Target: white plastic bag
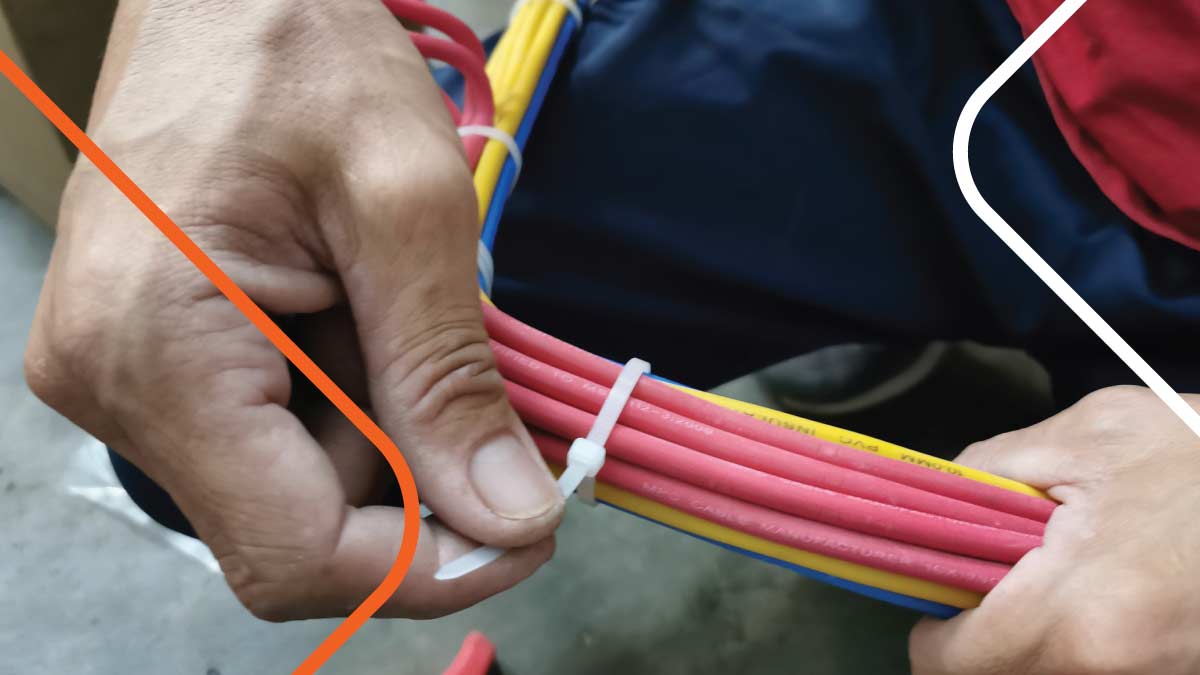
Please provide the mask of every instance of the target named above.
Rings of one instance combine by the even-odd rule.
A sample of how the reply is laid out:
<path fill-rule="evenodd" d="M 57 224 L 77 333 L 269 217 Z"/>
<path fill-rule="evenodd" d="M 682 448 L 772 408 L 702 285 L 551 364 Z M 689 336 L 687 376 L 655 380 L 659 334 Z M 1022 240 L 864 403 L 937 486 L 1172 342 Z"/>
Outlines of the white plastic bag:
<path fill-rule="evenodd" d="M 70 461 L 64 476 L 65 489 L 69 494 L 91 502 L 120 518 L 130 521 L 137 532 L 178 551 L 214 573 L 220 573 L 219 565 L 207 547 L 200 541 L 161 526 L 141 510 L 132 500 L 120 483 L 113 469 L 105 447 L 100 441 L 88 436 Z"/>

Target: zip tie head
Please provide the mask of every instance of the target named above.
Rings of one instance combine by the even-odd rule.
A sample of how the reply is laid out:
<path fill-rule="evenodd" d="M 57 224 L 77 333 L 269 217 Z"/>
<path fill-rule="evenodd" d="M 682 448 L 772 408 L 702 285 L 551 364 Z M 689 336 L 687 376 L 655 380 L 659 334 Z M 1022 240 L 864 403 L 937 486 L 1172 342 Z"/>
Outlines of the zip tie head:
<path fill-rule="evenodd" d="M 635 358 L 627 362 L 611 388 L 587 438 L 576 438 L 568 451 L 567 466 L 558 481 L 559 490 L 565 498 L 575 493 L 583 503 L 595 506 L 594 489 L 595 478 L 602 468 L 606 458 L 605 443 L 630 397 L 640 377 L 650 371 L 650 363 Z M 503 556 L 504 549 L 483 545 L 444 565 L 435 572 L 435 580 L 450 580 L 466 575 Z M 429 510 L 423 506 L 422 517 L 426 516 Z"/>
<path fill-rule="evenodd" d="M 579 466 L 587 478 L 595 478 L 606 460 L 606 449 L 602 446 L 585 438 L 577 438 L 572 444 L 568 453 L 568 464 Z"/>
<path fill-rule="evenodd" d="M 582 502 L 595 506 L 594 479 L 604 464 L 606 457 L 606 448 L 586 438 L 576 438 L 570 447 L 567 458 L 567 470 L 560 476 L 559 487 L 564 497 L 568 497 L 574 492 Z"/>
<path fill-rule="evenodd" d="M 585 438 L 577 438 L 572 444 L 568 453 L 566 470 L 559 476 L 558 485 L 561 494 L 566 498 L 577 493 L 586 502 L 594 502 L 594 497 L 589 494 L 585 494 L 585 485 L 591 483 L 602 467 L 606 457 L 606 448 Z"/>

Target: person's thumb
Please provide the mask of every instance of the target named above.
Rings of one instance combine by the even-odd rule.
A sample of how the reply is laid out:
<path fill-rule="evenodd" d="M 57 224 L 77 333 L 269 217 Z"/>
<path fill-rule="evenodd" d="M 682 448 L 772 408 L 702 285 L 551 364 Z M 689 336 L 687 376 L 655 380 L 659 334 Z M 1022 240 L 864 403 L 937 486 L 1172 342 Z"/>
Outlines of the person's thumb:
<path fill-rule="evenodd" d="M 349 208 L 342 210 L 347 222 L 337 224 L 346 239 L 333 247 L 357 327 L 365 361 L 372 406 L 383 427 L 399 445 L 414 474 L 422 500 L 450 528 L 482 543 L 505 547 L 529 545 L 550 535 L 561 516 L 563 500 L 542 458 L 507 399 L 483 325 L 475 268 L 478 227 L 475 195 L 452 128 L 447 124 L 443 134 L 436 127 L 428 138 L 406 144 L 413 150 L 353 163 L 362 168 L 344 188 Z"/>

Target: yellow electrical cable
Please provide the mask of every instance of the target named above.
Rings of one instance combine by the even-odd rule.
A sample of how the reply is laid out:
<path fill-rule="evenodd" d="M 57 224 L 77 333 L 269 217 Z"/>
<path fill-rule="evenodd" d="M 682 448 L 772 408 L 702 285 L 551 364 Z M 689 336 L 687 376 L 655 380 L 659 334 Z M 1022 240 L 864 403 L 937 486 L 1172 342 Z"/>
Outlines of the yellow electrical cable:
<path fill-rule="evenodd" d="M 511 87 L 513 72 L 521 67 L 521 56 L 527 54 L 538 27 L 546 18 L 547 11 L 553 2 L 526 2 L 514 17 L 510 29 L 505 32 L 505 37 L 512 38 L 505 44 L 497 44 L 497 60 L 495 71 L 498 88 Z"/>
<path fill-rule="evenodd" d="M 969 591 L 868 567 L 802 550 L 766 540 L 701 519 L 603 483 L 596 483 L 597 498 L 626 510 L 689 533 L 863 585 L 963 609 L 975 607 L 981 603 L 982 595 Z"/>
<path fill-rule="evenodd" d="M 550 11 L 555 3 L 541 2 L 529 3 L 528 11 L 522 12 L 526 17 L 524 22 L 523 31 L 513 43 L 511 55 L 505 67 L 499 71 L 501 81 L 499 86 L 503 90 L 511 90 L 516 87 L 523 72 L 528 70 L 530 66 L 523 57 L 530 54 L 532 45 L 534 45 L 544 24 L 553 23 L 556 36 L 561 20 L 557 22 Z M 540 66 L 535 69 L 539 77 L 544 68 Z"/>
<path fill-rule="evenodd" d="M 982 596 L 977 593 L 899 574 L 876 569 L 772 542 L 685 513 L 599 481 L 596 487 L 596 497 L 620 508 L 679 530 L 768 557 L 780 560 L 863 585 L 964 609 L 979 606 Z M 830 434 L 827 439 L 835 442 L 848 436 L 870 443 L 928 457 L 869 437 L 732 399 L 683 387 L 678 388 L 724 407 L 747 414 L 758 414 L 788 421 L 788 427 L 812 435 L 817 435 L 813 430 L 819 428 Z M 494 306 L 490 298 L 481 291 L 481 300 Z M 976 472 L 984 478 L 998 478 L 982 472 Z M 938 462 L 954 464 L 941 459 L 930 457 Z M 1020 487 L 1031 489 L 1019 483 L 1015 484 Z M 556 473 L 562 470 L 552 466 Z"/>
<path fill-rule="evenodd" d="M 675 385 L 681 389 L 702 399 L 778 426 L 836 443 L 891 458 L 928 467 L 932 469 L 961 476 L 973 480 L 1023 494 L 1049 499 L 1045 493 L 1026 484 L 912 450 L 868 436 L 757 405 L 686 387 Z"/>
<path fill-rule="evenodd" d="M 518 15 L 518 33 L 508 47 L 513 53 L 508 59 L 509 67 L 497 70 L 499 82 L 496 86 L 496 126 L 514 135 L 526 113 L 567 11 L 555 2 L 548 8 L 545 3 L 529 3 Z M 481 177 L 482 197 L 489 201 L 507 156 L 507 148 L 492 142 L 477 166 L 476 175 Z"/>
<path fill-rule="evenodd" d="M 551 0 L 525 3 L 489 61 L 500 58 L 510 65 L 512 73 L 505 73 L 503 67 L 489 69 L 489 76 L 495 75 L 502 84 L 496 87 L 497 127 L 514 134 L 524 115 L 555 39 L 566 16 L 566 9 Z M 760 406 L 685 387 L 680 387 L 692 395 L 778 426 L 798 431 L 819 438 L 902 461 L 913 463 L 1031 496 L 1048 498 L 1043 492 L 1019 482 L 987 473 L 864 435 Z M 507 156 L 507 148 L 491 140 L 480 161 L 475 176 L 482 221 Z M 530 58 L 519 58 L 522 53 L 530 53 Z"/>
<path fill-rule="evenodd" d="M 516 32 L 519 28 L 519 16 L 514 16 L 507 26 L 492 50 L 485 65 L 485 72 L 492 86 L 494 92 L 500 81 L 497 73 L 506 67 L 508 60 L 513 52 L 511 45 L 515 38 Z"/>
<path fill-rule="evenodd" d="M 597 497 L 620 508 L 680 530 L 721 543 L 868 586 L 959 608 L 976 607 L 982 598 L 980 594 L 832 558 L 765 540 L 682 512 L 603 483 L 596 484 Z M 525 3 L 489 57 L 487 72 L 493 83 L 496 111 L 494 126 L 514 135 L 526 112 L 566 14 L 566 9 L 552 0 Z M 1017 492 L 1045 498 L 1044 494 L 1029 486 L 856 433 L 737 400 L 680 386 L 683 390 L 702 399 L 776 425 L 864 451 L 925 466 Z M 480 210 L 480 222 L 484 219 L 509 151 L 502 144 L 489 140 L 477 166 L 474 179 Z M 481 292 L 482 301 L 493 304 L 488 296 Z"/>
<path fill-rule="evenodd" d="M 511 81 L 511 74 L 515 61 L 514 56 L 527 52 L 531 33 L 544 17 L 547 4 L 530 2 L 525 4 L 515 15 L 494 49 L 485 67 L 486 72 L 495 89 L 505 89 Z"/>
<path fill-rule="evenodd" d="M 747 534 L 680 511 L 602 482 L 597 482 L 595 494 L 598 499 L 649 519 L 680 530 L 771 558 L 776 559 L 863 585 L 963 609 L 979 606 L 982 594 L 865 566 L 794 548 Z M 555 474 L 561 473 L 561 466 L 550 465 Z"/>
<path fill-rule="evenodd" d="M 495 98 L 496 116 L 493 125 L 511 135 L 515 135 L 532 98 L 567 12 L 561 4 L 548 0 L 526 3 L 518 13 L 517 19 L 522 27 L 529 25 L 529 39 L 523 42 L 515 41 L 505 48 L 513 50 L 509 60 L 516 72 L 510 85 L 500 82 L 494 83 L 493 93 Z M 476 167 L 474 179 L 477 194 L 480 223 L 484 220 L 503 166 L 508 156 L 508 148 L 501 143 L 489 139 Z M 540 10 L 544 12 L 540 21 L 534 22 Z"/>

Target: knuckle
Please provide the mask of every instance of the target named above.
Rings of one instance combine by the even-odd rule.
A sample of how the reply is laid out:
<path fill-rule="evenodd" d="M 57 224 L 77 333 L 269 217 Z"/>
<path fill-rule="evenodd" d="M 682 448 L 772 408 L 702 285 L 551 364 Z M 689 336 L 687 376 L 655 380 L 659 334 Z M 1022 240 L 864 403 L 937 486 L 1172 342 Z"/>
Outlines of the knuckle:
<path fill-rule="evenodd" d="M 41 400 L 52 407 L 57 407 L 56 404 L 65 388 L 61 377 L 56 376 L 57 363 L 52 351 L 48 345 L 38 342 L 31 341 L 24 354 L 24 374 L 29 389 Z"/>
<path fill-rule="evenodd" d="M 62 320 L 62 313 L 42 313 L 24 353 L 23 369 L 26 381 L 31 391 L 50 407 L 61 410 L 78 390 L 84 378 L 83 374 L 92 358 L 95 341 L 95 327 L 81 320 Z"/>
<path fill-rule="evenodd" d="M 436 160 L 423 163 L 421 172 L 416 175 L 420 186 L 437 200 L 452 204 L 463 204 L 475 207 L 475 196 L 472 177 L 468 166 L 463 160 L 460 152 L 456 149 L 430 153 Z M 440 145 L 443 141 L 439 140 L 434 142 Z"/>
<path fill-rule="evenodd" d="M 270 622 L 281 622 L 299 619 L 314 618 L 328 608 L 319 607 L 314 598 L 333 576 L 331 558 L 322 552 L 327 548 L 315 541 L 310 549 L 296 543 L 283 546 L 238 546 L 234 552 L 218 558 L 227 583 L 239 602 L 255 617 Z"/>
<path fill-rule="evenodd" d="M 981 470 L 987 470 L 995 456 L 1006 448 L 1014 437 L 1015 432 L 1005 432 L 993 437 L 972 443 L 965 448 L 954 461 Z"/>
<path fill-rule="evenodd" d="M 955 460 L 956 462 L 961 463 L 973 464 L 982 460 L 991 453 L 992 444 L 994 439 L 984 439 L 986 440 L 976 441 L 971 443 L 965 447 Z"/>
<path fill-rule="evenodd" d="M 86 212 L 88 207 L 102 202 L 102 196 L 111 188 L 111 184 L 98 167 L 91 162 L 77 161 L 72 167 L 63 190 L 59 213 L 58 228 L 62 228 L 70 225 L 77 220 L 69 216 Z"/>
<path fill-rule="evenodd" d="M 1126 385 L 1121 385 L 1098 390 L 1087 395 L 1073 407 L 1071 418 L 1076 421 L 1081 431 L 1090 436 L 1099 439 L 1119 438 L 1125 436 L 1134 425 L 1131 423 L 1145 417 L 1146 406 L 1156 399 L 1146 388 Z"/>
<path fill-rule="evenodd" d="M 351 187 L 363 213 L 382 215 L 369 221 L 387 229 L 394 236 L 397 223 L 404 223 L 404 229 L 419 232 L 445 232 L 447 223 L 473 223 L 477 216 L 476 197 L 470 172 L 461 152 L 431 133 L 424 143 L 417 144 L 411 157 L 390 157 L 369 163 L 356 174 Z"/>
<path fill-rule="evenodd" d="M 238 600 L 249 613 L 259 620 L 279 624 L 295 617 L 295 610 L 289 600 L 274 589 L 267 586 L 257 584 L 232 588 Z"/>
<path fill-rule="evenodd" d="M 1123 412 L 1137 409 L 1155 398 L 1153 394 L 1144 387 L 1129 385 L 1118 385 L 1097 390 L 1086 395 L 1079 401 L 1078 405 L 1083 414 L 1100 417 L 1109 417 L 1115 412 Z"/>

